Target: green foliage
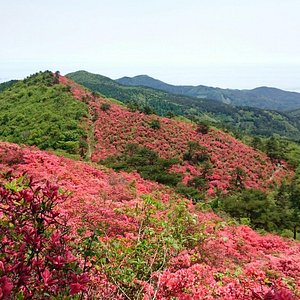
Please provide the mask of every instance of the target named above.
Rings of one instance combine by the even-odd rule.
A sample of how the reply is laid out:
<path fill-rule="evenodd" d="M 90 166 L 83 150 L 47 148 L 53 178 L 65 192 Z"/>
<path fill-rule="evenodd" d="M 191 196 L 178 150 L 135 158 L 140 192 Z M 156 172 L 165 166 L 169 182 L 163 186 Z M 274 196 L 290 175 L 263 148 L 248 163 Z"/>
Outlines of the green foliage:
<path fill-rule="evenodd" d="M 255 138 L 254 136 L 251 142 L 251 146 L 256 149 L 259 150 L 264 151 L 264 147 L 263 142 L 261 138 L 256 136 Z"/>
<path fill-rule="evenodd" d="M 147 148 L 138 146 L 137 144 L 128 144 L 126 150 L 124 154 L 119 156 L 113 156 L 109 157 L 105 160 L 100 162 L 100 163 L 105 165 L 116 170 L 123 170 L 129 172 L 138 171 L 143 178 L 151 180 L 167 185 L 171 186 L 175 186 L 182 178 L 182 174 L 170 173 L 169 168 L 174 164 L 179 162 L 175 159 L 163 159 L 158 156 L 155 152 Z"/>
<path fill-rule="evenodd" d="M 273 136 L 267 140 L 266 145 L 266 152 L 269 157 L 273 160 L 277 159 L 281 159 L 284 158 L 284 148 L 279 144 L 279 140 Z"/>
<path fill-rule="evenodd" d="M 188 144 L 188 150 L 183 156 L 183 160 L 185 160 L 192 164 L 197 164 L 202 163 L 209 160 L 209 158 L 210 158 L 206 147 L 202 146 L 198 143 L 197 142 L 189 141 Z"/>
<path fill-rule="evenodd" d="M 243 189 L 244 187 L 244 179 L 246 174 L 245 174 L 244 170 L 239 167 L 236 167 L 233 172 L 232 177 L 232 183 L 235 190 L 239 189 Z"/>
<path fill-rule="evenodd" d="M 204 174 L 204 175 L 201 176 L 197 176 L 192 179 L 188 181 L 188 186 L 193 187 L 197 189 L 204 189 L 204 190 L 206 189 L 208 185 L 208 181 Z"/>
<path fill-rule="evenodd" d="M 110 109 L 111 105 L 108 103 L 102 103 L 100 107 L 101 110 L 104 111 L 108 111 Z"/>
<path fill-rule="evenodd" d="M 245 189 L 239 194 L 234 194 L 224 198 L 221 202 L 221 209 L 228 213 L 233 217 L 239 220 L 243 218 L 249 218 L 251 226 L 257 229 L 264 229 L 268 231 L 276 230 L 277 228 L 276 224 L 279 216 L 275 212 L 275 205 L 274 201 L 270 200 L 267 195 L 263 192 L 259 190 Z"/>
<path fill-rule="evenodd" d="M 167 204 L 146 195 L 135 208 L 121 207 L 115 212 L 132 217 L 138 221 L 138 234 L 135 239 L 118 236 L 107 240 L 99 238 L 107 235 L 105 231 L 102 231 L 95 228 L 94 233 L 87 241 L 89 245 L 89 255 L 93 260 L 93 264 L 107 275 L 109 279 L 119 287 L 122 293 L 128 299 L 140 299 L 144 287 L 138 283 L 142 281 L 147 282 L 152 278 L 154 272 L 161 271 L 166 268 L 170 260 L 183 250 L 191 248 L 200 243 L 201 239 L 198 228 L 197 222 L 197 218 L 189 212 L 185 203 L 178 203 L 170 209 L 172 204 Z M 164 218 L 157 218 L 157 214 L 163 214 Z"/>
<path fill-rule="evenodd" d="M 52 73 L 47 71 L 33 75 L 15 84 L 10 88 L 0 94 L 0 139 L 11 142 L 35 145 L 42 149 L 59 149 L 71 154 L 78 154 L 80 151 L 80 140 L 85 138 L 86 134 L 81 124 L 84 117 L 86 117 L 88 112 L 86 105 L 74 99 L 71 94 L 67 92 L 64 86 L 55 83 L 54 77 Z"/>
<path fill-rule="evenodd" d="M 291 183 L 284 182 L 272 193 L 268 194 L 262 191 L 253 189 L 245 189 L 226 195 L 220 195 L 210 204 L 218 213 L 224 211 L 241 223 L 249 225 L 256 229 L 274 232 L 285 235 L 291 235 L 296 239 L 300 224 L 300 177 L 298 172 Z"/>
<path fill-rule="evenodd" d="M 149 105 L 144 105 L 146 106 L 143 106 L 140 110 L 144 113 L 148 115 L 153 114 L 155 114 L 155 110 Z"/>
<path fill-rule="evenodd" d="M 2 92 L 7 89 L 11 88 L 14 84 L 18 82 L 17 80 L 11 80 L 6 82 L 0 83 L 0 92 Z"/>
<path fill-rule="evenodd" d="M 277 135 L 270 138 L 260 137 L 251 137 L 243 134 L 242 139 L 244 143 L 248 144 L 254 148 L 262 151 L 269 155 L 273 160 L 280 160 L 282 159 L 287 161 L 292 167 L 296 168 L 300 163 L 300 143 L 286 139 Z"/>
<path fill-rule="evenodd" d="M 160 129 L 161 127 L 161 125 L 159 119 L 154 119 L 156 120 L 152 120 L 149 125 L 150 127 L 151 128 L 157 130 L 155 129 Z"/>
<path fill-rule="evenodd" d="M 196 202 L 203 200 L 205 197 L 205 189 L 207 185 L 207 180 L 204 175 L 196 177 L 188 182 L 188 186 L 180 183 L 182 179 L 183 175 L 179 173 L 173 173 L 169 171 L 171 166 L 179 162 L 177 159 L 162 159 L 153 151 L 147 148 L 138 146 L 137 144 L 128 144 L 125 153 L 119 156 L 112 156 L 101 162 L 100 163 L 118 171 L 123 170 L 128 172 L 137 171 L 145 179 L 152 180 L 157 182 L 174 188 L 176 192 Z"/>
<path fill-rule="evenodd" d="M 204 198 L 205 200 L 205 194 L 200 192 L 196 187 L 190 186 L 186 186 L 183 184 L 178 184 L 176 187 L 175 191 L 180 194 L 188 198 L 188 199 L 192 199 L 194 203 L 197 202 L 202 201 Z"/>

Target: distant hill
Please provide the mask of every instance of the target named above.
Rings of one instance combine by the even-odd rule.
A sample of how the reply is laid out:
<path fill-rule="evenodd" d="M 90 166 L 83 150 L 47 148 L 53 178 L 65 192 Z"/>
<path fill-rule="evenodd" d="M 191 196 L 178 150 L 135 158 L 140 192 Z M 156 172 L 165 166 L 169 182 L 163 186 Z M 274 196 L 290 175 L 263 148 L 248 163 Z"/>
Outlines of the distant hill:
<path fill-rule="evenodd" d="M 300 93 L 286 91 L 274 88 L 266 87 L 261 87 L 250 90 L 224 89 L 205 86 L 201 85 L 197 86 L 177 86 L 168 84 L 145 75 L 140 75 L 133 77 L 125 77 L 115 80 L 119 83 L 131 86 L 143 86 L 158 89 L 172 93 L 190 96 L 200 98 L 204 98 L 216 100 L 236 106 L 246 106 L 272 110 L 285 111 L 300 108 Z"/>
<path fill-rule="evenodd" d="M 291 116 L 300 120 L 300 109 L 296 109 L 296 110 L 289 111 L 288 114 Z"/>
<path fill-rule="evenodd" d="M 300 131 L 298 125 L 295 119 L 284 113 L 273 111 L 247 107 L 237 107 L 215 100 L 204 99 L 171 93 L 147 87 L 139 87 L 123 85 L 109 78 L 104 76 L 83 71 L 78 71 L 65 76 L 84 86 L 107 97 L 116 99 L 130 105 L 136 104 L 140 107 L 150 106 L 158 114 L 164 116 L 171 114 L 184 116 L 198 120 L 212 123 L 218 126 L 224 125 L 237 131 L 241 131 L 255 135 L 271 136 L 275 133 L 287 138 L 296 140 L 300 140 Z M 156 83 L 156 87 L 161 84 L 158 80 L 150 79 Z"/>

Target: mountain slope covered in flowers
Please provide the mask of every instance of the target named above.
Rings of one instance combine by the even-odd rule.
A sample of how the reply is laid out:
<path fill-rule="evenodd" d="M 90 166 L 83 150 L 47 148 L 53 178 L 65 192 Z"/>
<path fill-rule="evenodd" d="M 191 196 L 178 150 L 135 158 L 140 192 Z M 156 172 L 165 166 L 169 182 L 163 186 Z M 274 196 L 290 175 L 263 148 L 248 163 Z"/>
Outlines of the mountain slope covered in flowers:
<path fill-rule="evenodd" d="M 198 125 L 131 110 L 111 100 L 90 92 L 66 77 L 47 73 L 29 78 L 30 92 L 39 91 L 34 100 L 39 101 L 38 95 L 44 95 L 43 101 L 47 101 L 47 90 L 52 96 L 50 102 L 60 103 L 59 91 L 63 91 L 63 97 L 71 107 L 81 107 L 80 115 L 67 114 L 70 125 L 78 134 L 72 137 L 75 143 L 74 152 L 80 160 L 74 160 L 54 154 L 55 146 L 50 153 L 37 148 L 45 148 L 38 143 L 33 147 L 0 141 L 0 244 L 0 299 L 50 299 L 57 296 L 67 299 L 141 299 L 145 300 L 198 299 L 238 299 L 245 300 L 256 299 L 293 300 L 300 296 L 300 247 L 298 242 L 270 234 L 261 235 L 245 225 L 240 225 L 228 216 L 224 219 L 214 213 L 206 200 L 240 190 L 256 189 L 268 191 L 293 173 L 284 162 L 268 158 L 265 154 L 245 145 L 228 134 L 202 124 Z M 182 192 L 184 187 L 198 189 L 201 193 L 197 203 L 194 197 Z M 52 117 L 55 113 L 51 106 L 47 126 L 51 126 Z M 84 151 L 80 153 L 80 134 L 84 139 Z M 30 101 L 31 94 L 23 93 L 23 100 Z M 63 134 L 64 126 L 58 126 L 56 133 Z M 47 81 L 48 86 L 41 83 L 39 77 Z M 24 88 L 24 83 L 20 82 L 15 85 Z M 3 93 L 12 93 L 13 87 Z M 56 220 L 66 220 L 64 225 Z M 156 172 L 160 173 L 160 177 L 153 176 Z M 68 272 L 68 276 L 64 278 L 63 273 Z M 63 286 L 59 285 L 61 275 Z"/>
<path fill-rule="evenodd" d="M 94 162 L 100 162 L 110 157 L 119 155 L 125 152 L 128 144 L 135 144 L 152 150 L 161 157 L 166 159 L 175 158 L 180 162 L 172 166 L 171 171 L 183 174 L 182 183 L 187 184 L 195 178 L 205 177 L 206 185 L 209 195 L 213 195 L 218 191 L 226 192 L 234 187 L 238 171 L 242 174 L 242 184 L 247 188 L 265 189 L 289 175 L 289 171 L 285 163 L 272 162 L 265 154 L 244 144 L 226 133 L 212 128 L 207 131 L 200 130 L 196 125 L 184 122 L 130 110 L 109 100 L 91 93 L 69 79 L 61 76 L 60 82 L 70 87 L 73 94 L 77 99 L 88 103 L 93 122 L 93 152 L 91 157 Z M 194 161 L 193 155 L 199 155 L 199 151 L 206 157 L 199 161 Z M 102 108 L 107 104 L 107 109 Z"/>
<path fill-rule="evenodd" d="M 14 144 L 0 143 L 0 164 L 1 174 L 10 170 L 17 174 L 25 173 L 41 181 L 48 180 L 62 189 L 70 193 L 66 202 L 57 207 L 59 213 L 66 216 L 73 235 L 78 235 L 82 231 L 88 238 L 93 232 L 97 234 L 97 238 L 92 240 L 91 248 L 90 264 L 94 270 L 91 280 L 99 285 L 91 285 L 88 293 L 99 299 L 293 299 L 299 296 L 300 278 L 300 247 L 298 243 L 283 239 L 273 235 L 260 235 L 248 227 L 225 222 L 210 211 L 205 211 L 201 205 L 193 205 L 164 186 L 144 180 L 138 174 L 118 173 L 102 167 L 68 159 L 33 148 L 23 147 Z M 0 291 L 6 294 L 10 287 L 8 278 L 2 280 L 0 268 Z M 1 268 L 5 267 L 5 263 L 0 263 Z M 0 231 L 0 237 L 3 241 L 4 237 Z"/>

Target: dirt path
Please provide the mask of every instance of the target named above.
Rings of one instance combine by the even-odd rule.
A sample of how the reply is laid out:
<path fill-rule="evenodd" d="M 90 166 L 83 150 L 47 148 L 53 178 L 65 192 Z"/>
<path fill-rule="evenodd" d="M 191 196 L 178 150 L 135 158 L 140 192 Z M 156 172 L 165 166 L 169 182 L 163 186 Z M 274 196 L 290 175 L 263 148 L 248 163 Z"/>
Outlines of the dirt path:
<path fill-rule="evenodd" d="M 88 114 L 89 112 L 88 119 L 88 125 L 89 127 L 87 131 L 87 146 L 86 159 L 91 162 L 91 158 L 94 151 L 95 140 L 94 137 L 95 130 L 94 113 L 91 107 L 89 107 L 89 109 Z"/>

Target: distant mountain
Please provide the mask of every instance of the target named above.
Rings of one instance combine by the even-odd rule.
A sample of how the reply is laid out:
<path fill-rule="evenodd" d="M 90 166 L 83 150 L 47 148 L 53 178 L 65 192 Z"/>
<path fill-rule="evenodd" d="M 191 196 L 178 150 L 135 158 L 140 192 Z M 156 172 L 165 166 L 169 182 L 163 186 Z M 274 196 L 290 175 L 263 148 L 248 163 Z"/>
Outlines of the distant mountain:
<path fill-rule="evenodd" d="M 133 86 L 141 86 L 148 87 L 165 91 L 176 94 L 188 95 L 189 91 L 194 87 L 192 86 L 176 86 L 165 83 L 162 81 L 153 78 L 147 75 L 137 75 L 139 76 L 131 77 L 125 77 L 115 80 L 117 82 L 124 85 Z"/>
<path fill-rule="evenodd" d="M 272 110 L 285 111 L 300 108 L 300 93 L 286 91 L 274 88 L 266 87 L 261 87 L 250 90 L 224 89 L 205 86 L 201 85 L 197 86 L 181 86 L 171 85 L 145 75 L 141 75 L 130 78 L 131 77 L 125 77 L 115 80 L 120 84 L 132 86 L 143 86 L 158 89 L 172 93 L 200 98 L 204 98 L 216 100 L 236 106 L 246 106 Z"/>
<path fill-rule="evenodd" d="M 218 126 L 225 126 L 235 130 L 244 132 L 255 135 L 271 136 L 275 133 L 293 140 L 300 140 L 300 125 L 296 122 L 294 118 L 284 113 L 256 108 L 244 107 L 235 107 L 222 102 L 214 100 L 204 99 L 171 93 L 147 87 L 125 86 L 107 77 L 83 71 L 78 71 L 65 76 L 84 86 L 109 98 L 113 98 L 129 105 L 136 105 L 140 107 L 150 106 L 158 114 L 164 116 L 171 114 L 184 116 L 198 120 L 212 123 Z M 150 79 L 158 86 L 160 82 L 153 79 Z M 141 79 L 149 78 L 142 75 Z"/>

